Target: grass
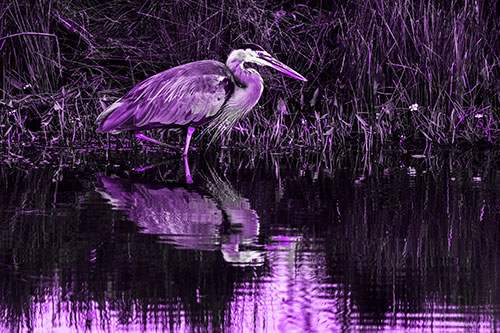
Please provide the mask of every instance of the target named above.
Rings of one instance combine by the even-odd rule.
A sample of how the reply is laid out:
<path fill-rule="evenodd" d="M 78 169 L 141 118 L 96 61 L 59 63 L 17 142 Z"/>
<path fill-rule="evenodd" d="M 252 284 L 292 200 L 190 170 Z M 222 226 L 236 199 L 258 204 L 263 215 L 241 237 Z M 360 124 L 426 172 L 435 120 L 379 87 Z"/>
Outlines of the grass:
<path fill-rule="evenodd" d="M 0 135 L 5 145 L 38 141 L 53 145 L 84 145 L 90 142 L 105 145 L 106 137 L 95 134 L 95 117 L 109 104 L 146 77 L 179 64 L 202 59 L 215 59 L 223 61 L 232 48 L 247 42 L 259 44 L 309 79 L 305 85 L 266 68 L 260 70 L 265 78 L 266 89 L 256 110 L 221 141 L 225 144 L 259 147 L 268 150 L 280 147 L 306 147 L 327 152 L 354 142 L 368 152 L 376 146 L 415 144 L 425 145 L 498 144 L 500 95 L 500 23 L 496 18 L 500 12 L 500 6 L 491 6 L 479 1 L 453 1 L 445 6 L 430 1 L 380 0 L 366 2 L 350 1 L 320 5 L 280 4 L 265 1 L 249 2 L 240 0 L 201 2 L 186 0 L 164 3 L 115 0 L 108 2 L 39 0 L 35 2 L 18 0 L 0 3 L 0 47 L 2 82 L 0 89 Z M 116 139 L 124 144 L 125 133 Z M 163 131 L 155 131 L 153 136 L 162 135 Z"/>

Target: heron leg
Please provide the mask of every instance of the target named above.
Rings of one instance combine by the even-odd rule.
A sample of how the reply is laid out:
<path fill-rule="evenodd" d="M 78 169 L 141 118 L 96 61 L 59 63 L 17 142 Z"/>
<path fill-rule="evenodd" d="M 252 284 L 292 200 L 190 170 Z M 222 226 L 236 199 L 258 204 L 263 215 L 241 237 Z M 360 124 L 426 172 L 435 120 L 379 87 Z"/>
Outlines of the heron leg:
<path fill-rule="evenodd" d="M 137 139 L 139 139 L 151 142 L 167 148 L 178 151 L 178 148 L 175 147 L 161 142 L 154 139 L 148 137 L 140 133 L 136 133 L 135 135 Z"/>
<path fill-rule="evenodd" d="M 193 127 L 188 127 L 187 134 L 186 142 L 184 152 L 185 157 L 188 153 L 190 143 L 192 135 L 195 130 L 195 128 Z"/>
<path fill-rule="evenodd" d="M 148 141 L 162 146 L 166 146 L 167 145 L 163 143 L 156 140 L 152 138 L 150 138 L 142 134 L 138 133 L 135 134 L 135 135 L 137 139 L 140 139 Z"/>
<path fill-rule="evenodd" d="M 185 172 L 186 182 L 188 184 L 193 184 L 193 182 L 190 171 L 188 159 L 187 155 L 184 155 Z"/>

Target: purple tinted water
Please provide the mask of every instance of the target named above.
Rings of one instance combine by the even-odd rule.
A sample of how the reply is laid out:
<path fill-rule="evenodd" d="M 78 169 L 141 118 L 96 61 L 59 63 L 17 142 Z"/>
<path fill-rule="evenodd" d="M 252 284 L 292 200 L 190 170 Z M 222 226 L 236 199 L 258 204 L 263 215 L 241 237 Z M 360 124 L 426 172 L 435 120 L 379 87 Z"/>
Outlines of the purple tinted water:
<path fill-rule="evenodd" d="M 382 163 L 370 163 L 354 154 L 327 163 L 321 156 L 293 159 L 282 156 L 233 156 L 192 158 L 191 167 L 194 184 L 185 184 L 183 160 L 172 159 L 147 167 L 151 154 L 140 157 L 95 156 L 81 154 L 60 157 L 57 162 L 4 164 L 0 169 L 0 322 L 2 330 L 28 330 L 154 331 L 309 332 L 373 330 L 497 330 L 499 308 L 499 197 L 500 175 L 493 159 L 485 155 L 446 154 L 425 159 L 413 158 L 409 155 L 385 159 Z"/>

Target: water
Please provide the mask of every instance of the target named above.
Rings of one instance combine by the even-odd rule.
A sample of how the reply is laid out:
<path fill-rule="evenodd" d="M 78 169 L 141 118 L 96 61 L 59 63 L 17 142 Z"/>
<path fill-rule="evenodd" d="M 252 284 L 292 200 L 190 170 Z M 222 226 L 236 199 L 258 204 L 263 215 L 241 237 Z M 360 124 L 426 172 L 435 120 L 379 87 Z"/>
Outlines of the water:
<path fill-rule="evenodd" d="M 4 154 L 0 172 L 0 311 L 2 330 L 147 331 L 310 332 L 372 330 L 497 330 L 499 314 L 499 252 L 500 176 L 495 152 L 447 153 L 426 156 L 383 153 L 365 160 L 361 154 L 346 153 L 334 158 L 304 153 L 298 156 L 230 153 L 189 156 L 193 184 L 186 184 L 184 161 L 155 152 L 121 151 L 116 152 L 52 151 L 26 151 L 18 156 Z"/>

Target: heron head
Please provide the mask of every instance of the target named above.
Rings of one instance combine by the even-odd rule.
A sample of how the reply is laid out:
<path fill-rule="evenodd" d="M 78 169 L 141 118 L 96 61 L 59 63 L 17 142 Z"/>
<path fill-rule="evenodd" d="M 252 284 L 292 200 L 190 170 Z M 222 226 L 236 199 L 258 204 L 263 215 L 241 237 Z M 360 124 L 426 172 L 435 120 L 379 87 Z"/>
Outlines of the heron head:
<path fill-rule="evenodd" d="M 264 66 L 268 66 L 273 68 L 285 74 L 302 81 L 307 82 L 307 79 L 303 76 L 283 63 L 279 61 L 272 56 L 260 46 L 255 44 L 246 44 L 241 47 L 231 52 L 228 60 L 233 59 L 240 61 L 242 63 L 246 62 L 253 63 Z"/>

